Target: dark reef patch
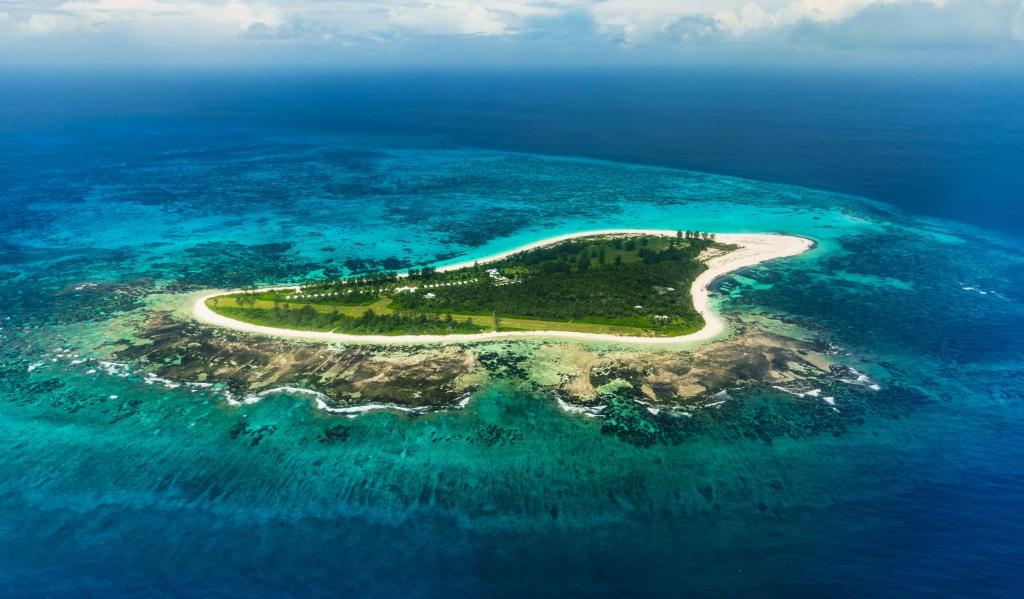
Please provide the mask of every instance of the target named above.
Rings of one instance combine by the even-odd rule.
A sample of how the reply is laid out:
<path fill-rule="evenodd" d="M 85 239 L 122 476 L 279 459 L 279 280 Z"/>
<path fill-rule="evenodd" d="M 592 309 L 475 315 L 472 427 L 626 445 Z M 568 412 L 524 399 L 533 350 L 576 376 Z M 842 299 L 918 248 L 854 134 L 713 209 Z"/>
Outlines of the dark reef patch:
<path fill-rule="evenodd" d="M 518 429 L 503 427 L 494 424 L 490 424 L 477 428 L 475 436 L 477 441 L 487 447 L 511 445 L 518 443 L 522 440 L 522 434 Z"/>
<path fill-rule="evenodd" d="M 270 424 L 255 426 L 245 420 L 240 421 L 230 429 L 229 434 L 232 439 L 247 438 L 251 447 L 258 446 L 263 440 L 276 432 L 278 428 L 277 425 Z"/>
<path fill-rule="evenodd" d="M 611 397 L 608 406 L 600 413 L 604 420 L 601 429 L 602 434 L 611 434 L 630 444 L 642 447 L 648 447 L 662 440 L 664 433 L 656 420 L 647 412 L 646 408 L 637 402 L 637 396 L 629 397 L 617 392 Z"/>
<path fill-rule="evenodd" d="M 235 242 L 206 242 L 189 248 L 180 260 L 151 263 L 150 268 L 160 273 L 160 278 L 175 281 L 175 290 L 182 291 L 209 288 L 238 288 L 258 282 L 276 282 L 293 280 L 321 268 L 322 264 L 302 260 L 297 256 L 292 243 L 271 243 L 248 245 Z"/>
<path fill-rule="evenodd" d="M 823 435 L 841 435 L 853 426 L 862 424 L 869 415 L 897 420 L 935 400 L 917 390 L 898 386 L 877 391 L 835 383 L 822 390 L 835 405 L 812 397 L 797 398 L 760 385 L 734 390 L 726 400 L 698 410 L 662 410 L 652 413 L 643 402 L 643 397 L 629 389 L 616 391 L 601 414 L 604 419 L 602 433 L 616 436 L 624 442 L 641 447 L 647 447 L 657 444 L 678 444 L 694 438 L 706 436 L 725 441 L 744 439 L 758 440 L 770 445 L 777 438 L 799 439 Z"/>
<path fill-rule="evenodd" d="M 114 316 L 140 307 L 144 298 L 155 290 L 153 281 L 147 278 L 135 279 L 117 283 L 96 282 L 87 280 L 75 283 L 54 284 L 44 277 L 34 276 L 16 286 L 0 285 L 0 301 L 9 307 L 6 314 L 20 323 L 27 325 L 63 325 L 104 320 Z"/>
<path fill-rule="evenodd" d="M 519 379 L 524 380 L 530 375 L 525 366 L 529 358 L 515 350 L 515 344 L 509 343 L 502 346 L 498 351 L 482 351 L 477 354 L 477 359 L 487 370 L 491 374 L 497 377 Z"/>
<path fill-rule="evenodd" d="M 342 443 L 348 440 L 351 431 L 351 427 L 343 424 L 336 424 L 325 427 L 318 440 L 321 444 L 329 444 Z"/>

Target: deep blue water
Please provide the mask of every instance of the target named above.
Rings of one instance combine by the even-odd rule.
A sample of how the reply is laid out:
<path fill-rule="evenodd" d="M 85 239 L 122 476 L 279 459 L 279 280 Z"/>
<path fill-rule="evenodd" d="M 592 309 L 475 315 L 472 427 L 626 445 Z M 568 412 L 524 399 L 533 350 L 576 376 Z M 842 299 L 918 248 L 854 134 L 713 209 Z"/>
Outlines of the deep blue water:
<path fill-rule="evenodd" d="M 313 132 L 356 132 L 430 138 L 431 142 L 666 166 L 837 191 L 887 202 L 913 211 L 977 224 L 1021 235 L 1024 231 L 1024 113 L 1019 109 L 1024 93 L 1024 72 L 1017 70 L 845 71 L 762 69 L 621 70 L 524 72 L 404 72 L 215 71 L 65 72 L 8 71 L 3 75 L 5 102 L 0 102 L 0 126 L 7 131 L 57 123 L 72 131 L 86 123 L 156 136 L 169 121 L 181 126 L 218 127 L 230 122 L 260 131 L 274 126 L 301 127 Z M 140 131 L 138 118 L 159 119 L 162 126 Z"/>
<path fill-rule="evenodd" d="M 0 593 L 12 596 L 520 596 L 808 596 L 1015 596 L 1024 569 L 1024 406 L 1024 182 L 1020 78 L 1005 74 L 652 73 L 46 73 L 6 72 L 0 112 Z M 761 318 L 832 341 L 840 360 L 868 374 L 881 390 L 838 385 L 836 412 L 807 411 L 788 396 L 765 389 L 729 402 L 702 432 L 680 443 L 638 447 L 601 432 L 600 422 L 560 411 L 551 397 L 499 383 L 482 390 L 463 412 L 412 418 L 379 411 L 348 421 L 349 439 L 340 446 L 319 441 L 324 427 L 338 422 L 299 396 L 281 395 L 236 408 L 216 394 L 147 382 L 134 366 L 101 368 L 117 341 L 133 337 L 147 311 L 183 302 L 181 292 L 345 273 L 354 260 L 416 264 L 485 255 L 559 232 L 614 226 L 789 232 L 814 237 L 820 245 L 812 254 L 748 271 L 719 285 L 719 309 L 737 318 Z M 486 448 L 457 440 L 489 424 L 520 430 L 521 442 Z M 231 433 L 243 421 L 270 432 L 257 444 Z"/>

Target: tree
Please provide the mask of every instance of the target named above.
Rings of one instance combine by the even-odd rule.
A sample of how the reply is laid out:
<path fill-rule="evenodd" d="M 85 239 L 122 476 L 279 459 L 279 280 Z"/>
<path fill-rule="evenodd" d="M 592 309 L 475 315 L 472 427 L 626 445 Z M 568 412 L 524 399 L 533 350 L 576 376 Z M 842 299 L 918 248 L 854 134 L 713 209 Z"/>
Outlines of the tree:
<path fill-rule="evenodd" d="M 588 270 L 590 266 L 590 258 L 584 254 L 581 254 L 577 261 L 577 268 L 578 272 L 584 272 Z"/>
<path fill-rule="evenodd" d="M 304 325 L 308 325 L 315 319 L 317 314 L 314 308 L 307 304 L 299 311 L 299 320 L 300 324 Z"/>

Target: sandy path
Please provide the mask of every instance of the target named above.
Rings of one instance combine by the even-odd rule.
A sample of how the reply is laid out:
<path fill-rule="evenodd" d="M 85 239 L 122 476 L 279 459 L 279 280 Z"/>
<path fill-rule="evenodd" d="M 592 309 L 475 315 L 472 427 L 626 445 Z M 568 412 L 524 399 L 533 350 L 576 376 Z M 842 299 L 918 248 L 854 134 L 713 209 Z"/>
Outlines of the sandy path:
<path fill-rule="evenodd" d="M 708 260 L 707 269 L 694 280 L 691 290 L 695 308 L 704 318 L 706 324 L 701 330 L 685 335 L 673 337 L 643 337 L 563 331 L 532 331 L 439 335 L 357 335 L 327 332 L 300 331 L 245 323 L 215 313 L 206 306 L 206 299 L 238 291 L 221 291 L 203 294 L 193 303 L 192 314 L 199 322 L 243 332 L 310 341 L 375 344 L 415 344 L 464 343 L 506 339 L 521 339 L 536 338 L 653 345 L 665 345 L 705 341 L 720 335 L 725 329 L 724 322 L 710 309 L 708 287 L 716 279 L 737 270 L 771 260 L 797 255 L 813 247 L 815 242 L 802 237 L 774 234 L 716 234 L 716 241 L 739 246 L 737 250 Z M 582 232 L 552 237 L 505 252 L 484 258 L 441 267 L 438 271 L 447 271 L 498 260 L 519 252 L 575 238 L 606 234 L 637 234 L 674 236 L 676 231 L 639 229 L 612 229 Z M 281 286 L 258 290 L 291 289 L 295 286 Z"/>

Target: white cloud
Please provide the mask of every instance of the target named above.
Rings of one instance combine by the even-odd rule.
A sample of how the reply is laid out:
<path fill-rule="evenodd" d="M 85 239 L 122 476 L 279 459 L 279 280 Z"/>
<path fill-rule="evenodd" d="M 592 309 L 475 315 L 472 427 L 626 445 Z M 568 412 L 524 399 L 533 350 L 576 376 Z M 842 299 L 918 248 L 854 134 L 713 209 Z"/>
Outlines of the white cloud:
<path fill-rule="evenodd" d="M 559 16 L 565 9 L 576 5 L 574 1 L 520 0 L 415 0 L 404 2 L 388 2 L 393 6 L 387 10 L 390 22 L 401 28 L 431 35 L 510 35 L 519 33 L 524 22 L 531 18 Z"/>
<path fill-rule="evenodd" d="M 464 1 L 440 0 L 393 8 L 388 11 L 390 21 L 401 28 L 427 34 L 444 35 L 450 34 L 465 35 L 503 35 L 511 33 L 509 25 L 499 14 L 476 2 Z"/>
<path fill-rule="evenodd" d="M 742 34 L 752 31 L 760 30 L 777 26 L 779 22 L 779 16 L 767 11 L 759 4 L 747 3 L 738 11 L 729 11 L 718 13 L 715 18 L 722 28 L 733 34 Z"/>
<path fill-rule="evenodd" d="M 591 5 L 589 9 L 601 31 L 619 36 L 628 43 L 641 41 L 646 37 L 667 31 L 680 19 L 711 19 L 717 29 L 736 36 L 776 29 L 806 21 L 822 23 L 836 22 L 849 18 L 870 7 L 877 6 L 916 3 L 942 7 L 947 0 L 720 0 L 716 2 L 701 0 L 599 0 Z M 1003 0 L 986 0 L 998 2 Z"/>
<path fill-rule="evenodd" d="M 944 38 L 961 47 L 972 37 L 1019 45 L 1024 41 L 1024 0 L 0 0 L 9 16 L 4 27 L 28 38 L 59 38 L 99 46 L 109 39 L 131 40 L 133 44 L 172 47 L 327 44 L 374 46 L 423 38 L 452 38 L 452 44 L 487 43 L 457 40 L 461 38 L 521 38 L 524 45 L 557 30 L 559 43 L 616 52 L 615 46 L 660 48 L 666 45 L 710 47 L 732 41 L 781 45 L 794 42 L 828 45 L 829 35 L 843 40 L 834 47 L 873 43 L 877 38 L 890 48 L 900 47 L 899 38 L 906 38 L 908 48 L 921 39 L 940 46 Z M 888 14 L 898 17 L 894 24 L 886 21 Z"/>
<path fill-rule="evenodd" d="M 275 28 L 283 23 L 282 10 L 264 3 L 249 3 L 239 0 L 211 3 L 195 1 L 157 0 L 70 0 L 55 5 L 49 11 L 32 13 L 22 24 L 23 32 L 34 35 L 46 35 L 68 30 L 93 31 L 110 29 L 151 34 L 186 37 L 190 34 L 230 34 L 244 32 L 256 25 Z"/>
<path fill-rule="evenodd" d="M 945 2 L 891 2 L 872 5 L 844 19 L 826 23 L 803 23 L 793 29 L 791 40 L 800 43 L 846 50 L 902 51 L 939 50 L 982 51 L 1003 51 L 1014 48 L 1018 51 L 1024 49 L 1014 29 L 1013 14 L 1017 0 L 949 0 Z"/>
<path fill-rule="evenodd" d="M 1014 15 L 1013 22 L 1013 32 L 1014 36 L 1017 40 L 1024 41 L 1024 0 L 1022 0 L 1017 10 Z"/>
<path fill-rule="evenodd" d="M 76 22 L 74 19 L 65 15 L 45 13 L 31 15 L 29 18 L 20 24 L 20 30 L 24 33 L 31 35 L 45 35 L 60 31 L 75 28 Z"/>

